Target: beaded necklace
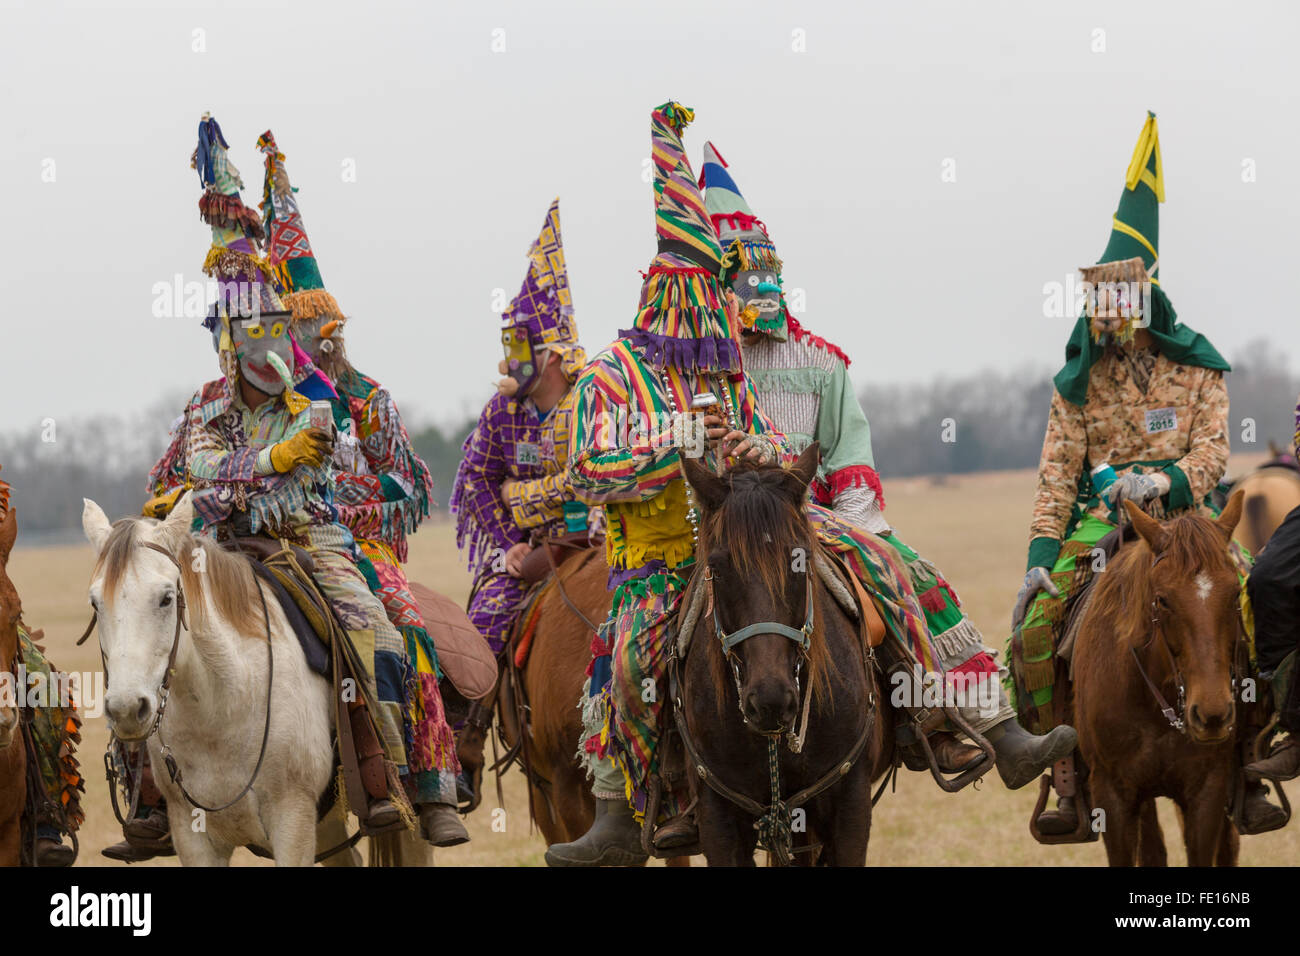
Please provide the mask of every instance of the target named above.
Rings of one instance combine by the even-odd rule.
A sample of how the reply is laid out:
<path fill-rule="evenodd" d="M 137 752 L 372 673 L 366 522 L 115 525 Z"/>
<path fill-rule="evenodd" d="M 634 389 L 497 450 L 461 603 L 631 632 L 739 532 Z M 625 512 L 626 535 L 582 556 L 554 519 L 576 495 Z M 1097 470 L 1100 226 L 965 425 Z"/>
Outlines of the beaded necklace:
<path fill-rule="evenodd" d="M 683 443 L 684 435 L 677 430 L 684 429 L 684 416 L 678 404 L 668 371 L 666 367 L 659 372 L 667 399 L 676 440 L 679 448 Z M 730 391 L 725 385 L 710 374 L 705 377 L 711 390 L 720 389 L 730 430 L 740 430 L 738 419 Z M 699 521 L 700 517 L 693 490 L 689 481 L 684 481 L 688 508 L 687 515 L 692 527 L 693 550 L 698 548 Z"/>

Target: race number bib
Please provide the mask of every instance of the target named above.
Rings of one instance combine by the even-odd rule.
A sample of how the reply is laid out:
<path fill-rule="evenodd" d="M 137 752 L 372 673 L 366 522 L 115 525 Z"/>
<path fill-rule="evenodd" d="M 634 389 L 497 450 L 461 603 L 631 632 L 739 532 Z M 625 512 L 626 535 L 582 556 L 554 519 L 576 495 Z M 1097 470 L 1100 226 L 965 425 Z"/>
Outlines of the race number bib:
<path fill-rule="evenodd" d="M 1176 409 L 1171 408 L 1146 410 L 1145 415 L 1146 433 L 1151 434 L 1173 430 L 1177 428 L 1178 424 Z"/>
<path fill-rule="evenodd" d="M 537 444 L 527 443 L 521 443 L 516 444 L 516 463 L 520 465 L 535 466 L 541 465 L 542 461 L 541 450 Z"/>

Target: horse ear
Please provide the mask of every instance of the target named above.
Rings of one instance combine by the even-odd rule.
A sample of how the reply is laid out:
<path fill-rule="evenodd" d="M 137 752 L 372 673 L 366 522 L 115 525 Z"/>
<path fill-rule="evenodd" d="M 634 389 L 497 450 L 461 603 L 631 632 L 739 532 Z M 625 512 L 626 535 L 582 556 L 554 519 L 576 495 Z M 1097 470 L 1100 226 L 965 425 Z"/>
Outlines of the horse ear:
<path fill-rule="evenodd" d="M 725 481 L 716 475 L 700 460 L 683 456 L 681 460 L 684 476 L 705 511 L 716 511 L 722 504 L 726 496 L 727 489 Z"/>
<path fill-rule="evenodd" d="M 1153 551 L 1158 553 L 1163 550 L 1166 540 L 1166 531 L 1160 522 L 1143 512 L 1138 504 L 1126 498 L 1123 503 L 1134 527 L 1138 533 L 1147 543 Z"/>
<path fill-rule="evenodd" d="M 16 509 L 9 509 L 5 514 L 3 520 L 0 520 L 0 565 L 6 564 L 16 539 L 17 530 Z"/>
<path fill-rule="evenodd" d="M 1217 527 L 1225 542 L 1229 542 L 1242 515 L 1244 496 L 1244 489 L 1239 489 L 1232 494 L 1216 522 Z"/>
<path fill-rule="evenodd" d="M 175 503 L 161 526 L 164 534 L 179 541 L 190 536 L 194 515 L 194 509 L 190 494 L 187 490 Z"/>
<path fill-rule="evenodd" d="M 790 469 L 791 473 L 796 477 L 802 486 L 800 496 L 801 500 L 814 478 L 821 460 L 819 441 L 813 441 L 804 449 Z"/>
<path fill-rule="evenodd" d="M 89 542 L 100 552 L 111 531 L 111 523 L 99 505 L 90 499 L 83 499 L 83 530 Z"/>

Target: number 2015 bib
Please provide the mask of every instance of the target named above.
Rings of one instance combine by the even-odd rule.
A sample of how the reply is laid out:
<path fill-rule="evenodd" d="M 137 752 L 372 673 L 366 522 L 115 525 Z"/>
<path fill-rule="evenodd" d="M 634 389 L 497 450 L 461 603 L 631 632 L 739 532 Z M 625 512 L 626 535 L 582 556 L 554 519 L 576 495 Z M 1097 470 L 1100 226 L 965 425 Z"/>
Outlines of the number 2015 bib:
<path fill-rule="evenodd" d="M 1177 410 L 1173 408 L 1163 408 L 1161 409 L 1152 409 L 1145 412 L 1146 433 L 1151 434 L 1173 430 L 1178 427 Z"/>

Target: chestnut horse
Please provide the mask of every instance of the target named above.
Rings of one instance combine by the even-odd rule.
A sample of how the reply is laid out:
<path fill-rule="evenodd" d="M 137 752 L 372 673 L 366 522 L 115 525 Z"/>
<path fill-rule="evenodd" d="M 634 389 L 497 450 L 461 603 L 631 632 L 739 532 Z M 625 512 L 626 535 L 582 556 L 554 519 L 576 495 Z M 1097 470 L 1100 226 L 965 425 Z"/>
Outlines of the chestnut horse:
<path fill-rule="evenodd" d="M 528 733 L 522 735 L 526 752 L 520 762 L 529 769 L 533 818 L 548 844 L 573 841 L 586 832 L 594 818 L 594 799 L 584 771 L 576 757 L 584 734 L 578 705 L 591 656 L 592 630 L 565 601 L 565 596 L 594 624 L 607 618 L 612 597 L 606 589 L 607 569 L 601 548 L 590 548 L 570 558 L 552 575 L 539 598 L 536 629 L 521 677 L 529 718 Z M 507 747 L 521 739 L 515 708 L 504 692 L 498 694 L 498 717 Z M 520 615 L 505 654 L 514 653 L 524 621 Z"/>
<path fill-rule="evenodd" d="M 1239 488 L 1243 497 L 1242 519 L 1236 528 L 1234 538 L 1253 555 L 1259 552 L 1289 513 L 1300 505 L 1300 474 L 1292 467 L 1288 467 L 1275 459 L 1242 477 L 1233 486 L 1234 494 Z"/>
<path fill-rule="evenodd" d="M 1235 493 L 1217 521 L 1192 513 L 1160 523 L 1126 500 L 1125 507 L 1140 538 L 1122 547 L 1098 578 L 1076 635 L 1073 656 L 1075 722 L 1081 752 L 1090 770 L 1089 789 L 1093 807 L 1104 811 L 1102 833 L 1111 866 L 1166 865 L 1165 846 L 1155 812 L 1155 797 L 1169 797 L 1179 806 L 1189 866 L 1236 865 L 1239 839 L 1226 814 L 1236 772 L 1234 672 L 1242 640 L 1237 569 L 1227 551 L 1242 509 L 1242 496 Z"/>
<path fill-rule="evenodd" d="M 21 603 L 15 588 L 5 570 L 16 536 L 17 529 L 15 512 L 5 508 L 5 485 L 0 482 L 0 557 L 0 866 L 18 866 L 21 858 L 21 842 L 20 825 L 26 797 L 26 749 L 20 729 L 20 708 L 14 705 L 23 689 L 16 685 L 17 670 L 15 666 L 19 648 L 18 623 L 21 616 Z"/>
<path fill-rule="evenodd" d="M 812 851 L 813 841 L 821 841 L 820 865 L 865 865 L 872 814 L 871 782 L 891 765 L 893 732 L 890 708 L 885 707 L 871 655 L 859 627 L 826 588 L 815 567 L 824 558 L 804 506 L 821 452 L 814 442 L 789 471 L 778 466 L 740 467 L 719 478 L 695 460 L 683 459 L 685 473 L 701 509 L 697 569 L 691 588 L 705 585 L 707 598 L 690 634 L 681 671 L 680 697 L 702 849 L 710 865 L 752 866 L 760 834 L 776 862 L 787 863 L 791 839 Z"/>

